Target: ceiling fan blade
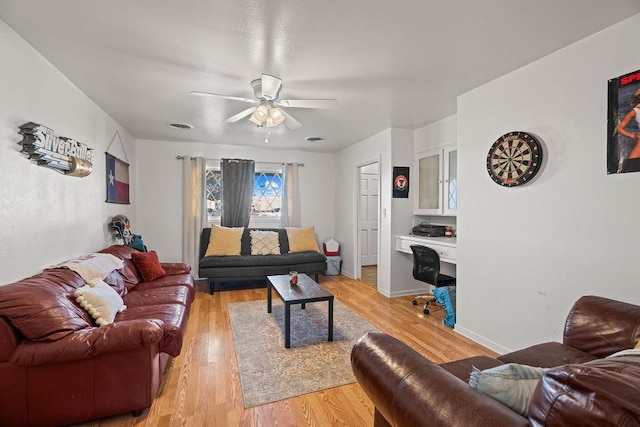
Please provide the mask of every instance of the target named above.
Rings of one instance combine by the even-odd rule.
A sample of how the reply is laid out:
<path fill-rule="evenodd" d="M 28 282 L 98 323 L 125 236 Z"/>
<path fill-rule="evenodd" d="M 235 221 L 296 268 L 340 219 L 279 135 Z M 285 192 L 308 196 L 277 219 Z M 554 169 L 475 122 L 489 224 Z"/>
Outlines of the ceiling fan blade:
<path fill-rule="evenodd" d="M 282 80 L 276 77 L 266 74 L 262 74 L 262 80 L 261 85 L 262 93 L 262 97 L 269 100 L 277 99 L 280 90 L 282 86 Z"/>
<path fill-rule="evenodd" d="M 216 97 L 221 98 L 238 101 L 254 104 L 258 102 L 256 99 L 252 99 L 232 96 L 218 94 L 205 92 L 195 91 L 191 91 L 190 94 L 195 96 L 212 97 Z"/>
<path fill-rule="evenodd" d="M 255 109 L 255 107 L 251 107 L 247 109 L 233 116 L 232 116 L 225 120 L 226 123 L 234 123 L 243 118 L 251 114 Z"/>
<path fill-rule="evenodd" d="M 300 123 L 284 110 L 281 110 L 284 116 L 285 116 L 285 120 L 284 123 L 287 128 L 292 130 L 297 129 L 302 127 L 302 124 Z"/>
<path fill-rule="evenodd" d="M 284 107 L 297 108 L 303 108 L 326 109 L 331 109 L 337 107 L 337 100 L 333 99 L 310 99 L 306 100 L 281 100 L 276 103 Z"/>

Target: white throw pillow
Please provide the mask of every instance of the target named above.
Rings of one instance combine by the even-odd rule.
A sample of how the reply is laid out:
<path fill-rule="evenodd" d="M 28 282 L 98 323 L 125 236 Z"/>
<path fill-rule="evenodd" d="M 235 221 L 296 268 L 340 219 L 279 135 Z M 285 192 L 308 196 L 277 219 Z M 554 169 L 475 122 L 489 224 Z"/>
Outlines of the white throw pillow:
<path fill-rule="evenodd" d="M 268 255 L 272 254 L 277 255 L 281 255 L 278 236 L 277 232 L 270 231 L 250 230 L 251 242 L 251 255 Z"/>
<path fill-rule="evenodd" d="M 100 279 L 92 279 L 84 286 L 76 290 L 74 293 L 76 300 L 95 320 L 97 326 L 104 326 L 113 323 L 116 314 L 125 310 L 126 306 L 118 293 L 110 286 Z"/>
<path fill-rule="evenodd" d="M 546 369 L 513 363 L 509 363 L 481 371 L 474 367 L 469 380 L 469 385 L 484 393 L 525 417 L 528 415 L 528 411 L 533 393 Z"/>

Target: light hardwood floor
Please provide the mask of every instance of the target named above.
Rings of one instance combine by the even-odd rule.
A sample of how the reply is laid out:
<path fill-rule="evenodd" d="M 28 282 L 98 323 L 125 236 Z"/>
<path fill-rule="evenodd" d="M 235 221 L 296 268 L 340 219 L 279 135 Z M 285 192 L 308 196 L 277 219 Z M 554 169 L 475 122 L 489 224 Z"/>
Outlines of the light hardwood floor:
<path fill-rule="evenodd" d="M 232 336 L 228 319 L 227 304 L 233 302 L 266 299 L 266 288 L 219 292 L 210 297 L 207 285 L 198 283 L 196 298 L 192 306 L 186 335 L 181 354 L 171 362 L 163 378 L 160 394 L 149 409 L 136 419 L 129 413 L 83 424 L 89 426 L 326 426 L 371 426 L 373 422 L 374 404 L 356 383 L 247 409 L 244 408 Z M 443 311 L 437 309 L 429 316 L 423 315 L 421 305 L 413 306 L 410 297 L 387 298 L 377 293 L 375 289 L 359 281 L 354 281 L 342 276 L 320 276 L 320 283 L 339 300 L 382 331 L 393 335 L 430 359 L 438 363 L 481 354 L 496 355 L 491 351 L 461 336 L 442 324 Z"/>

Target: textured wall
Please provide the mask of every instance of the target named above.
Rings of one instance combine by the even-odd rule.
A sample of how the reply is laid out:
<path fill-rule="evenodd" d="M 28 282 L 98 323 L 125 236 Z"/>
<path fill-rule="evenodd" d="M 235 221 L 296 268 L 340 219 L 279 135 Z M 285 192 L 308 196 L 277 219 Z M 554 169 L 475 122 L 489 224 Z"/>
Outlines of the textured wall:
<path fill-rule="evenodd" d="M 296 162 L 306 164 L 299 171 L 301 194 L 301 214 L 302 226 L 314 226 L 318 240 L 322 242 L 333 234 L 333 224 L 334 197 L 333 188 L 333 156 L 329 154 L 277 149 L 266 145 L 264 148 L 203 143 L 192 143 L 138 140 L 138 217 L 140 224 L 140 230 L 147 246 L 158 251 L 160 258 L 169 261 L 181 261 L 182 223 L 182 162 L 176 159 L 176 155 L 199 156 L 211 159 L 230 158 L 243 158 L 252 159 L 258 162 Z"/>
<path fill-rule="evenodd" d="M 107 228 L 108 220 L 117 213 L 127 214 L 135 222 L 134 205 L 106 205 L 105 161 L 104 152 L 117 129 L 121 135 L 129 162 L 134 166 L 136 155 L 132 137 L 2 21 L 0 19 L 0 51 L 3 55 L 0 71 L 0 193 L 0 286 L 39 272 L 43 267 L 105 247 L 112 243 Z M 50 169 L 38 166 L 20 151 L 18 127 L 29 120 L 52 128 L 58 136 L 65 136 L 84 143 L 93 148 L 95 157 L 92 174 L 83 178 L 64 176 Z M 123 159 L 122 147 L 115 141 L 110 152 Z M 132 190 L 130 200 L 135 201 L 135 172 L 131 170 Z"/>
<path fill-rule="evenodd" d="M 629 19 L 463 95 L 458 98 L 458 134 L 460 189 L 458 252 L 458 331 L 501 351 L 513 349 L 545 340 L 560 340 L 565 318 L 570 307 L 580 295 L 594 294 L 640 304 L 637 267 L 640 241 L 638 184 L 640 173 L 606 175 L 607 111 L 607 80 L 640 68 L 640 62 L 628 44 L 640 38 L 640 14 Z M 536 179 L 523 187 L 503 189 L 490 179 L 485 168 L 487 152 L 497 138 L 513 129 L 537 134 L 543 143 L 545 160 Z"/>

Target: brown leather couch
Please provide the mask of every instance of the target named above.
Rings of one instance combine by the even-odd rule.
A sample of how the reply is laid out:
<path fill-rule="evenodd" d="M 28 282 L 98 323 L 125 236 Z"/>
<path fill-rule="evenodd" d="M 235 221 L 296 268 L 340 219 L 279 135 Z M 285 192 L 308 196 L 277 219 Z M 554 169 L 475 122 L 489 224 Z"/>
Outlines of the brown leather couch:
<path fill-rule="evenodd" d="M 374 422 L 375 426 L 568 426 L 640 426 L 640 356 L 634 355 L 604 358 L 619 351 L 633 348 L 640 338 L 640 306 L 594 296 L 584 296 L 575 303 L 566 320 L 562 343 L 548 342 L 500 356 L 496 359 L 481 356 L 438 365 L 425 358 L 398 340 L 386 334 L 372 333 L 366 335 L 354 346 L 351 356 L 352 367 L 357 380 L 376 406 Z M 473 367 L 488 369 L 506 363 L 515 363 L 553 369 L 546 371 L 535 389 L 527 419 L 479 391 L 470 387 L 467 382 Z"/>
<path fill-rule="evenodd" d="M 114 323 L 97 328 L 92 318 L 75 302 L 74 291 L 87 283 L 78 275 L 69 269 L 53 269 L 5 286 L 0 286 L 0 426 L 19 426 L 64 425 L 131 411 L 136 414 L 149 407 L 158 393 L 162 373 L 170 357 L 180 354 L 190 307 L 194 297 L 194 281 L 188 265 L 177 263 L 162 263 L 166 275 L 150 282 L 143 282 L 130 257 L 135 250 L 125 246 L 116 245 L 102 250 L 124 260 L 124 267 L 111 273 L 105 280 L 122 296 L 127 309 L 116 316 Z"/>

